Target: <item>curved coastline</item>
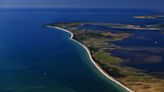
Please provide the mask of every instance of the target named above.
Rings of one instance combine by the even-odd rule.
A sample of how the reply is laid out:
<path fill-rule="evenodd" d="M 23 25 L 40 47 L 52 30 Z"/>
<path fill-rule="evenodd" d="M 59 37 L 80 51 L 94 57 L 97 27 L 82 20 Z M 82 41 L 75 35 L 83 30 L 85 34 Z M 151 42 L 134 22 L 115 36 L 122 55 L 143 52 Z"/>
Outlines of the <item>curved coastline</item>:
<path fill-rule="evenodd" d="M 73 38 L 74 34 L 73 36 L 73 33 L 63 28 L 59 27 L 52 26 L 48 26 L 49 28 L 53 28 L 61 30 L 66 32 L 72 35 L 70 37 L 69 39 L 75 42 L 80 45 L 87 51 L 89 58 L 96 68 L 107 78 L 120 86 L 129 92 L 135 92 L 133 91 L 127 87 L 123 85 L 123 84 L 116 80 L 111 76 L 106 73 L 93 59 L 91 54 L 89 50 L 86 46 L 74 39 Z"/>

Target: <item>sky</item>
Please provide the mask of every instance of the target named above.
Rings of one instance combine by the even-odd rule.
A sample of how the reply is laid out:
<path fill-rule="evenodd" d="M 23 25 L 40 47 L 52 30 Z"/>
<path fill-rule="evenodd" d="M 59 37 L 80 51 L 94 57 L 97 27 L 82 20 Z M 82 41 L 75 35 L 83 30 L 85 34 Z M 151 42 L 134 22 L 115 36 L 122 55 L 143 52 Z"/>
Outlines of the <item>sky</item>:
<path fill-rule="evenodd" d="M 133 8 L 150 9 L 164 9 L 164 0 L 0 0 L 0 8 L 34 8 L 32 7 L 41 8 L 52 8 L 50 7 L 59 8 Z"/>

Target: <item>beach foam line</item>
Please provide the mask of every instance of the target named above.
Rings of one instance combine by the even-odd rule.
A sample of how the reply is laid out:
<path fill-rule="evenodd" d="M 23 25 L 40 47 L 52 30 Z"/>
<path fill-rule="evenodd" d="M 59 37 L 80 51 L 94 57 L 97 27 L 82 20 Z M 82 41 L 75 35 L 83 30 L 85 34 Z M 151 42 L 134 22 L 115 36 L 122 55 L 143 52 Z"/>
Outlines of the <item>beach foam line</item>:
<path fill-rule="evenodd" d="M 135 92 L 133 91 L 127 87 L 125 86 L 121 83 L 116 80 L 111 76 L 106 73 L 93 59 L 91 54 L 89 50 L 86 46 L 74 39 L 73 38 L 74 34 L 73 36 L 73 33 L 63 28 L 59 27 L 52 26 L 48 26 L 49 28 L 53 28 L 61 30 L 66 32 L 70 34 L 71 34 L 71 35 L 69 39 L 77 43 L 83 47 L 87 52 L 89 56 L 89 58 L 91 61 L 100 72 L 107 78 L 120 86 L 129 92 Z"/>

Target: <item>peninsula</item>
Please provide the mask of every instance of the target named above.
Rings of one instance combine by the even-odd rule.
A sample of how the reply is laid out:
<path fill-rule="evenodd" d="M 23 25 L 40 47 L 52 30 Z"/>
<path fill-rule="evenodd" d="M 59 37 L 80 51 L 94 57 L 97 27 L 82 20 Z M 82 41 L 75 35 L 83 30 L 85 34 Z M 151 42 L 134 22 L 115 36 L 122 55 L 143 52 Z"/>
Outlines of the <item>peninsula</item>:
<path fill-rule="evenodd" d="M 87 51 L 90 52 L 91 56 L 90 58 L 94 59 L 93 64 L 95 64 L 101 72 L 111 80 L 123 87 L 128 91 L 131 92 L 161 92 L 164 90 L 163 85 L 164 87 L 164 81 L 163 79 L 159 79 L 147 73 L 142 70 L 138 69 L 125 65 L 124 66 L 124 61 L 123 59 L 112 55 L 112 51 L 115 50 L 119 49 L 123 49 L 122 47 L 112 43 L 112 42 L 116 41 L 120 41 L 127 38 L 132 36 L 132 34 L 128 32 L 121 32 L 117 33 L 111 32 L 104 30 L 103 31 L 98 29 L 89 29 L 89 26 L 102 26 L 102 25 L 108 26 L 112 24 L 104 23 L 94 23 L 76 22 L 59 22 L 61 23 L 48 24 L 47 27 L 56 28 L 61 30 L 65 30 L 70 33 L 75 34 L 73 35 L 75 36 L 71 35 L 71 38 L 76 39 L 73 41 L 78 41 L 78 43 L 82 44 L 82 45 L 87 47 Z M 113 27 L 117 28 L 116 27 L 120 28 L 120 26 L 122 27 L 122 25 L 112 25 L 112 28 Z"/>

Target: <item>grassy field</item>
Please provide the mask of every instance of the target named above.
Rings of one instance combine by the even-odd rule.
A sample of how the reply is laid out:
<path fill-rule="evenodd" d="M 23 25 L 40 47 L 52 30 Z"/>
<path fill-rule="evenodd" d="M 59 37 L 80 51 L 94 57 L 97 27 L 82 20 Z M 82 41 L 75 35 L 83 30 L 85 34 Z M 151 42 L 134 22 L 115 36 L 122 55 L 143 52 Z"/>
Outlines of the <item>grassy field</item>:
<path fill-rule="evenodd" d="M 57 26 L 66 29 L 70 31 L 74 34 L 74 39 L 75 39 L 83 44 L 89 48 L 91 52 L 93 58 L 96 62 L 104 71 L 117 80 L 131 89 L 136 91 L 137 92 L 164 92 L 164 80 L 162 79 L 158 79 L 146 73 L 142 70 L 136 69 L 135 68 L 124 65 L 123 66 L 124 60 L 118 57 L 112 56 L 111 51 L 112 51 L 121 47 L 111 43 L 111 42 L 125 39 L 130 36 L 132 35 L 128 33 L 112 33 L 110 32 L 97 30 L 93 31 L 88 30 L 80 29 L 77 27 L 85 25 L 85 23 L 59 23 L 57 24 L 53 24 L 50 26 Z"/>

